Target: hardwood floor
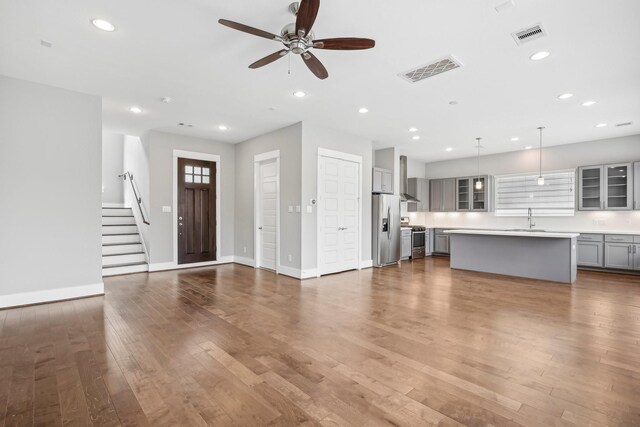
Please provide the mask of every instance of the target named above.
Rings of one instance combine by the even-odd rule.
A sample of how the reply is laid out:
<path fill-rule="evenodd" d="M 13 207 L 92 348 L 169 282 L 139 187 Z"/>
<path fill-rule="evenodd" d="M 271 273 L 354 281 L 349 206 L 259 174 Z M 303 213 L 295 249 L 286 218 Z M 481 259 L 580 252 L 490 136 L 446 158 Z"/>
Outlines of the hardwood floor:
<path fill-rule="evenodd" d="M 29 425 L 205 425 L 288 426 L 292 425 L 417 426 L 431 425 L 640 426 L 640 277 L 581 271 L 574 286 L 450 270 L 447 258 L 430 258 L 396 267 L 347 273 L 303 282 L 238 265 L 106 278 L 106 296 L 0 311 L 0 426 Z"/>

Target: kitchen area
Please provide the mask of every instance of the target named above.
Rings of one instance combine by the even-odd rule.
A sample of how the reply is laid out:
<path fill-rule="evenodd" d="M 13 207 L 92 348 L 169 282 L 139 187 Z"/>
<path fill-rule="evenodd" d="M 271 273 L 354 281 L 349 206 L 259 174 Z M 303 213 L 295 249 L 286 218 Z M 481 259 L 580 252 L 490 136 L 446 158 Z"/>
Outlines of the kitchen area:
<path fill-rule="evenodd" d="M 510 153 L 496 154 L 484 162 L 490 166 L 483 169 L 479 159 L 465 159 L 431 164 L 423 163 L 425 171 L 420 175 L 420 163 L 389 149 L 376 151 L 373 184 L 374 200 L 391 196 L 393 208 L 386 210 L 394 218 L 383 226 L 384 216 L 373 218 L 373 238 L 374 266 L 380 267 L 400 262 L 412 262 L 430 256 L 450 257 L 451 268 L 516 276 L 572 284 L 579 268 L 613 273 L 640 274 L 640 147 L 630 145 L 633 157 L 616 163 L 576 165 L 568 168 L 561 162 L 556 162 L 560 167 L 551 171 L 515 172 L 514 168 L 531 170 L 522 158 Z M 384 251 L 391 257 L 383 258 L 377 257 L 380 242 L 399 248 Z M 465 169 L 467 174 L 444 176 L 448 169 Z M 529 152 L 529 165 L 534 163 L 536 153 Z M 550 146 L 548 155 L 560 150 Z M 487 169 L 495 169 L 493 173 L 482 172 Z M 580 150 L 579 143 L 572 150 Z M 398 158 L 390 162 L 390 155 Z"/>

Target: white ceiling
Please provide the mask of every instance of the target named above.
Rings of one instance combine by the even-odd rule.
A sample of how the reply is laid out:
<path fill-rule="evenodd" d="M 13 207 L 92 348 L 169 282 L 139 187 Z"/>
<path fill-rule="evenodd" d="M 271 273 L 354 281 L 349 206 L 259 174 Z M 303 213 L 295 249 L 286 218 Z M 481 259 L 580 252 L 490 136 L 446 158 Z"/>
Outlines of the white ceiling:
<path fill-rule="evenodd" d="M 314 51 L 330 72 L 330 78 L 321 82 L 308 71 L 300 58 L 292 57 L 289 76 L 287 58 L 259 70 L 248 70 L 248 64 L 281 48 L 279 43 L 237 32 L 216 23 L 219 18 L 231 19 L 275 33 L 294 18 L 286 12 L 290 0 L 110 0 L 92 1 L 0 0 L 0 74 L 104 96 L 104 127 L 110 130 L 137 135 L 151 128 L 235 143 L 304 119 L 372 139 L 377 147 L 397 146 L 416 159 L 430 161 L 474 155 L 474 137 L 483 137 L 484 154 L 511 151 L 537 144 L 537 126 L 546 125 L 545 146 L 640 133 L 640 0 L 514 0 L 515 6 L 499 14 L 493 8 L 505 0 L 406 0 L 402 1 L 362 0 L 324 0 L 314 29 L 317 38 L 352 36 L 375 38 L 377 45 L 374 50 L 355 52 Z M 399 78 L 396 74 L 451 54 L 455 55 L 465 67 L 413 85 Z M 543 24 L 549 36 L 518 47 L 509 34 L 538 22 Z M 96 16 L 111 21 L 118 29 L 112 33 L 100 32 L 89 23 Z M 548 59 L 534 63 L 527 58 L 541 49 L 552 52 Z M 409 127 L 418 127 L 421 140 L 412 142 Z M 303 100 L 292 97 L 293 90 L 304 90 L 310 95 Z M 141 106 L 145 113 L 135 116 L 127 110 L 133 105 Z M 576 96 L 563 102 L 555 97 L 565 91 Z M 599 103 L 591 107 L 581 107 L 581 102 L 593 99 Z M 53 43 L 53 49 L 40 46 L 41 38 Z M 614 124 L 630 121 L 634 125 L 617 129 Z M 159 102 L 162 96 L 174 98 L 170 105 Z M 356 111 L 365 105 L 371 112 L 365 116 Z M 216 128 L 222 122 L 231 129 L 225 133 Z M 178 122 L 193 124 L 194 128 L 178 127 Z M 601 121 L 610 124 L 605 128 L 594 128 Z"/>

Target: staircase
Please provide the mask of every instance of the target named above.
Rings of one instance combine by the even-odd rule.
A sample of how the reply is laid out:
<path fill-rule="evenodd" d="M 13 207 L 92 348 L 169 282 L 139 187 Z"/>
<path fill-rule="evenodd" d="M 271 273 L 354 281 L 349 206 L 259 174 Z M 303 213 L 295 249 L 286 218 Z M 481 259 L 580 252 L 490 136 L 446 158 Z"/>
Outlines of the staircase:
<path fill-rule="evenodd" d="M 122 208 L 102 207 L 102 270 L 103 276 L 109 276 L 127 274 L 148 271 L 148 264 L 144 251 L 141 238 L 131 208 Z"/>

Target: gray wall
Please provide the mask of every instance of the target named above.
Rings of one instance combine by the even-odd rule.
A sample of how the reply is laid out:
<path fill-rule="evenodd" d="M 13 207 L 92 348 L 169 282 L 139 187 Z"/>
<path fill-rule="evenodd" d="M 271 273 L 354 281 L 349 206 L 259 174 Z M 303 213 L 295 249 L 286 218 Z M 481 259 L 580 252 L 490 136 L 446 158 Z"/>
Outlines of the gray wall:
<path fill-rule="evenodd" d="M 317 207 L 313 208 L 313 214 L 305 213 L 311 199 L 317 199 L 318 148 L 322 148 L 362 156 L 362 218 L 361 241 L 361 260 L 366 261 L 371 260 L 371 211 L 372 171 L 373 163 L 372 140 L 336 131 L 313 124 L 303 123 L 302 174 L 302 249 L 302 273 L 318 268 L 317 261 L 317 247 L 318 243 L 317 228 Z"/>
<path fill-rule="evenodd" d="M 0 76 L 0 198 L 3 207 L 0 212 L 0 296 L 37 291 L 47 295 L 48 290 L 102 284 L 101 269 L 101 98 Z"/>
<path fill-rule="evenodd" d="M 151 225 L 148 251 L 149 250 L 151 264 L 173 262 L 173 245 L 175 234 L 173 227 L 173 213 L 162 213 L 162 206 L 173 206 L 173 149 L 209 154 L 220 155 L 220 163 L 220 213 L 221 247 L 218 248 L 218 257 L 234 256 L 234 206 L 235 192 L 234 185 L 235 151 L 234 145 L 215 141 L 153 131 L 142 137 L 143 141 L 148 137 L 149 151 L 149 179 L 150 187 L 149 208 Z"/>
<path fill-rule="evenodd" d="M 124 164 L 124 137 L 122 134 L 102 133 L 102 203 L 120 204 L 124 204 L 124 189 L 123 180 L 117 176 L 123 172 Z"/>
<path fill-rule="evenodd" d="M 140 137 L 124 135 L 123 140 L 123 171 L 129 171 L 133 176 L 137 192 L 142 201 L 142 211 L 149 222 L 151 222 L 153 216 L 149 208 L 150 204 L 149 161 L 149 136 L 146 134 Z M 136 218 L 136 222 L 144 244 L 148 251 L 150 247 L 151 231 L 150 225 L 144 224 L 131 184 L 128 180 L 127 182 L 123 182 L 124 190 L 124 200 L 126 205 L 132 208 L 132 212 Z"/>
<path fill-rule="evenodd" d="M 249 140 L 236 145 L 235 172 L 235 215 L 238 226 L 235 235 L 235 256 L 254 260 L 254 239 L 255 235 L 254 212 L 254 156 L 276 150 L 280 150 L 281 229 L 280 264 L 284 266 L 299 269 L 301 265 L 301 213 L 287 213 L 287 207 L 300 205 L 301 185 L 301 168 L 302 124 L 299 123 Z M 287 260 L 290 254 L 293 261 Z"/>

